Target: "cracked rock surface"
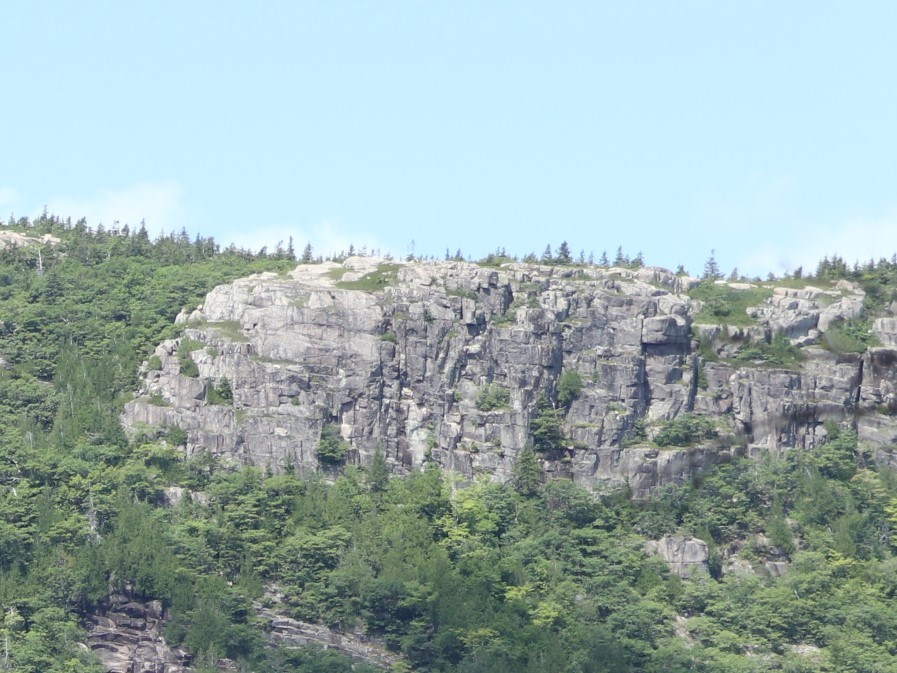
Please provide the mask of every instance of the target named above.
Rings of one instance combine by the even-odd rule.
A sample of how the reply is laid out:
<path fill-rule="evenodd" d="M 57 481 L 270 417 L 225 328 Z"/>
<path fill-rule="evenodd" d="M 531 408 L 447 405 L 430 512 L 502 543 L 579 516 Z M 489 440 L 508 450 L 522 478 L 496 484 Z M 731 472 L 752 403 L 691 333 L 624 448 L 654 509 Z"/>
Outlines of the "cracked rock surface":
<path fill-rule="evenodd" d="M 817 346 L 831 325 L 863 316 L 863 291 L 848 282 L 827 290 L 775 288 L 768 299 L 748 310 L 755 324 L 726 334 L 732 343 L 783 334 L 807 356 L 794 371 L 702 360 L 697 336 L 719 338 L 724 328 L 695 322 L 703 306 L 686 294 L 698 281 L 657 268 L 621 269 L 580 268 L 516 263 L 493 269 L 466 262 L 391 262 L 355 256 L 342 263 L 299 265 L 290 275 L 260 274 L 213 289 L 200 308 L 182 313 L 183 337 L 161 343 L 144 368 L 140 395 L 124 409 L 124 422 L 131 432 L 161 432 L 176 426 L 186 433 L 186 453 L 208 451 L 246 465 L 311 472 L 320 468 L 317 447 L 324 427 L 332 426 L 345 443 L 347 463 L 368 465 L 378 447 L 398 474 L 432 461 L 468 476 L 484 473 L 507 481 L 517 457 L 531 437 L 530 426 L 542 399 L 556 404 L 559 379 L 565 371 L 578 373 L 583 390 L 561 414 L 564 439 L 558 449 L 540 454 L 543 470 L 599 491 L 627 484 L 638 498 L 665 484 L 682 483 L 707 466 L 746 452 L 810 448 L 825 438 L 824 422 L 856 418 L 860 439 L 884 447 L 897 441 L 897 369 L 897 320 L 883 317 L 872 324 L 881 346 L 860 354 L 837 355 Z M 686 413 L 710 415 L 718 420 L 719 439 L 685 448 L 660 450 L 649 441 L 663 424 Z M 507 401 L 495 406 L 481 403 L 485 386 L 504 391 Z M 193 377 L 182 372 L 187 359 L 196 367 Z M 214 394 L 226 383 L 228 399 Z"/>

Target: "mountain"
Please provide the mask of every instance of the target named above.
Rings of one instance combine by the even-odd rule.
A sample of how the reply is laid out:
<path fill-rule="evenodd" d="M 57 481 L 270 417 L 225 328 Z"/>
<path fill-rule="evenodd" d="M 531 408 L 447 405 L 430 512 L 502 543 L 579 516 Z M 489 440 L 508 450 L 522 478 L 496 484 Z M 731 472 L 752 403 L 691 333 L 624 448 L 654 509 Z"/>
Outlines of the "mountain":
<path fill-rule="evenodd" d="M 837 257 L 822 260 L 811 277 L 719 280 L 711 264 L 702 280 L 642 266 L 639 258 L 619 268 L 546 258 L 543 265 L 492 255 L 477 263 L 381 260 L 364 257 L 296 261 L 292 245 L 255 253 L 180 232 L 151 239 L 144 228 L 95 227 L 47 215 L 10 222 L 0 262 L 0 669 L 25 673 L 166 672 L 342 673 L 380 670 L 450 673 L 498 672 L 897 671 L 897 474 L 894 470 L 897 258 L 850 267 Z"/>
<path fill-rule="evenodd" d="M 703 468 L 739 455 L 813 448 L 825 441 L 830 423 L 856 428 L 859 438 L 884 461 L 897 437 L 897 374 L 890 365 L 897 357 L 893 347 L 849 348 L 843 353 L 834 338 L 864 319 L 864 290 L 848 280 L 814 285 L 700 281 L 657 268 L 624 269 L 507 263 L 495 268 L 464 262 L 399 263 L 357 256 L 342 262 L 299 266 L 288 274 L 261 274 L 215 288 L 197 309 L 179 315 L 183 336 L 161 343 L 145 366 L 139 397 L 126 405 L 123 420 L 131 432 L 178 428 L 188 454 L 206 450 L 240 464 L 282 470 L 289 465 L 304 474 L 339 464 L 369 465 L 379 448 L 396 474 L 434 463 L 471 478 L 482 473 L 500 481 L 509 481 L 519 454 L 529 442 L 537 448 L 543 473 L 605 493 L 625 484 L 640 498 L 666 484 L 683 484 Z M 894 318 L 882 318 L 869 323 L 863 336 L 870 343 L 897 343 Z M 336 458 L 321 453 L 321 439 L 328 436 L 342 448 Z"/>

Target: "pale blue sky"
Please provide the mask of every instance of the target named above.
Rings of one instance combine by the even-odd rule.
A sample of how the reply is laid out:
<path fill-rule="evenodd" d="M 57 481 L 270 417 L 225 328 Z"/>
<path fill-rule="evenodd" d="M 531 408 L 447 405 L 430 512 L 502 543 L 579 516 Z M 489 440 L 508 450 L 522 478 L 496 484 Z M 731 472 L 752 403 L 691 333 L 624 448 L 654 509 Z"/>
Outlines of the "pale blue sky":
<path fill-rule="evenodd" d="M 698 271 L 713 247 L 722 268 L 766 275 L 838 251 L 849 259 L 890 256 L 897 248 L 897 2 L 491 2 L 479 1 L 359 2 L 50 2 L 5 0 L 0 7 L 0 81 L 4 98 L 0 119 L 0 214 L 33 215 L 45 205 L 62 216 L 87 216 L 91 225 L 145 221 L 151 231 L 187 229 L 256 248 L 293 235 L 299 247 L 308 239 L 323 253 L 352 242 L 404 254 L 414 239 L 417 253 L 443 255 L 446 247 L 479 257 L 500 245 L 519 255 L 567 240 L 574 250 L 642 252 L 649 263 Z"/>

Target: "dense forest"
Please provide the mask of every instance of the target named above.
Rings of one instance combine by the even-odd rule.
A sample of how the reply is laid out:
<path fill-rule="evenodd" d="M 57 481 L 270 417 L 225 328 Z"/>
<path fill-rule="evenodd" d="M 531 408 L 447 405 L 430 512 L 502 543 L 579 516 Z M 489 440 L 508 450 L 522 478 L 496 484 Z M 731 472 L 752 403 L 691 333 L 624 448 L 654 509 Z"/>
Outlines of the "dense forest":
<path fill-rule="evenodd" d="M 181 233 L 150 239 L 144 228 L 104 230 L 46 215 L 10 223 L 7 228 L 35 237 L 50 233 L 59 243 L 5 248 L 0 258 L 0 671 L 78 673 L 104 670 L 83 646 L 85 619 L 113 592 L 161 600 L 171 610 L 165 638 L 194 652 L 196 671 L 212 671 L 223 656 L 256 673 L 370 671 L 376 668 L 322 650 L 268 648 L 257 606 L 277 590 L 285 615 L 375 637 L 401 656 L 393 671 L 600 673 L 604 672 L 897 671 L 897 474 L 876 465 L 849 426 L 829 428 L 829 441 L 815 450 L 723 464 L 687 486 L 665 488 L 654 500 L 636 501 L 623 491 L 599 498 L 565 480 L 544 481 L 532 452 L 523 453 L 510 483 L 462 482 L 433 464 L 404 478 L 392 478 L 380 455 L 366 469 L 350 466 L 310 479 L 225 466 L 206 453 L 184 459 L 176 438 L 128 438 L 118 422 L 122 406 L 137 387 L 138 368 L 158 341 L 176 335 L 175 316 L 218 284 L 262 270 L 284 273 L 297 264 L 317 261 L 308 245 L 297 261 L 292 242 L 269 253 L 220 248 L 213 240 Z M 644 552 L 645 541 L 673 533 L 698 537 L 710 546 L 710 573 L 683 580 Z M 862 283 L 874 308 L 894 301 L 897 264 L 886 260 L 850 267 L 836 256 L 820 263 L 817 274 L 825 279 L 850 278 Z M 583 253 L 575 260 L 565 242 L 556 256 L 547 248 L 540 261 L 555 264 L 589 264 Z M 761 570 L 770 549 L 790 564 L 779 578 Z M 173 486 L 205 495 L 171 506 L 164 493 Z M 723 573 L 724 563 L 735 551 L 751 570 Z M 618 252 L 619 263 L 643 264 Z M 508 258 L 502 249 L 483 263 Z"/>

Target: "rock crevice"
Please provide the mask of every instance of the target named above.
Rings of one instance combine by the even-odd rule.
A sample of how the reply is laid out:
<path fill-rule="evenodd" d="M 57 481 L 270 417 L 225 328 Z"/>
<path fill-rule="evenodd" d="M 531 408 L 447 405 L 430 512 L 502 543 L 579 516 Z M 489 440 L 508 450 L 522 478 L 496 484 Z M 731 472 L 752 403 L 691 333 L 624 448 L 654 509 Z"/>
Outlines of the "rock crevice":
<path fill-rule="evenodd" d="M 144 369 L 140 395 L 125 407 L 124 422 L 133 433 L 178 427 L 186 434 L 186 452 L 210 451 L 243 464 L 309 472 L 320 468 L 317 449 L 324 426 L 333 425 L 349 448 L 349 461 L 367 465 L 379 448 L 398 473 L 433 461 L 469 476 L 482 473 L 507 481 L 519 453 L 531 439 L 531 425 L 545 401 L 557 406 L 557 385 L 562 372 L 576 372 L 584 385 L 561 415 L 562 451 L 542 455 L 544 469 L 597 490 L 627 484 L 639 495 L 666 483 L 681 483 L 706 466 L 742 453 L 812 447 L 825 438 L 825 422 L 856 419 L 861 438 L 883 446 L 897 440 L 897 377 L 893 367 L 897 328 L 890 318 L 874 323 L 883 346 L 859 355 L 837 355 L 816 346 L 828 326 L 863 315 L 863 291 L 849 285 L 829 290 L 776 288 L 769 299 L 748 310 L 756 324 L 732 329 L 697 322 L 704 306 L 686 293 L 699 282 L 661 269 L 600 269 L 511 264 L 494 269 L 463 262 L 396 264 L 370 258 L 351 258 L 342 264 L 301 265 L 287 278 L 261 273 L 214 289 L 199 308 L 179 316 L 184 336 L 161 343 Z M 750 339 L 768 340 L 781 332 L 806 356 L 801 366 L 790 369 L 735 364 L 724 356 L 715 362 L 701 354 L 699 339 L 728 339 L 721 353 Z M 661 427 L 688 412 L 717 418 L 719 439 L 704 445 L 658 451 L 649 442 Z M 506 392 L 506 402 L 485 407 L 481 398 L 487 385 Z M 210 393 L 226 381 L 230 397 L 222 401 Z"/>

